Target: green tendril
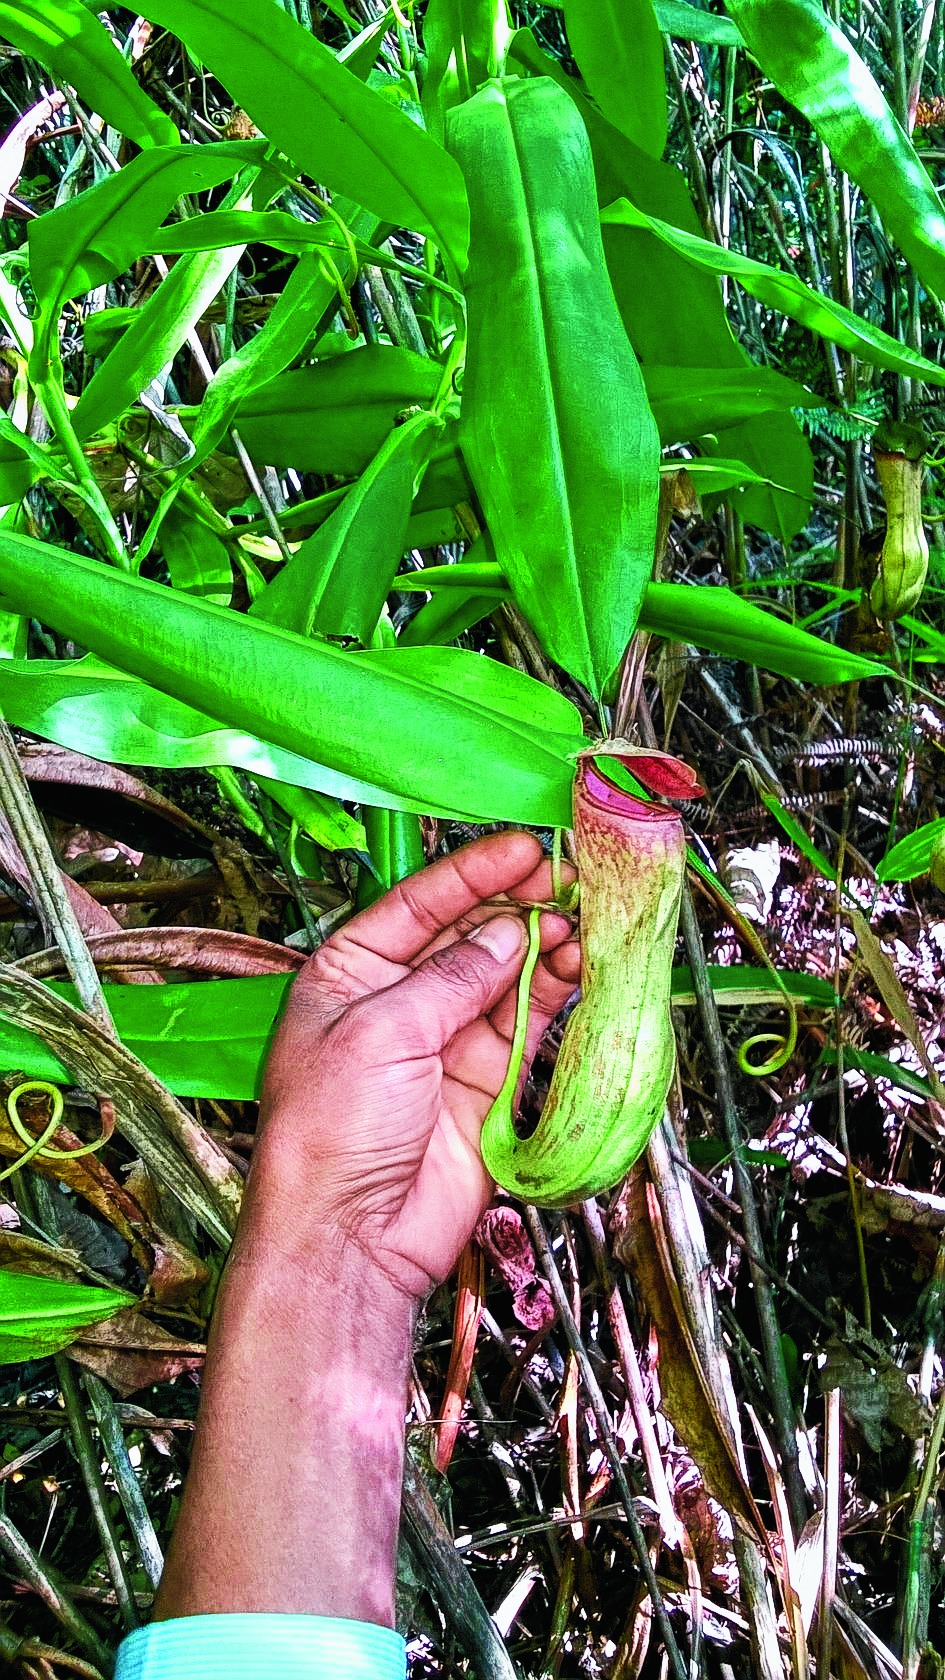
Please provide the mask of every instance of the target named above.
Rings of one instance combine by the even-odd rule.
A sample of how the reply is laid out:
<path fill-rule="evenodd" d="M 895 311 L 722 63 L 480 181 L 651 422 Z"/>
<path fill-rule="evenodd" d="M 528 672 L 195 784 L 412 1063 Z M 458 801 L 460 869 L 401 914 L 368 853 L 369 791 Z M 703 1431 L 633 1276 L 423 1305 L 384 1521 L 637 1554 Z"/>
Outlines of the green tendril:
<path fill-rule="evenodd" d="M 336 290 L 341 311 L 345 319 L 349 333 L 361 331 L 351 303 L 348 288 L 340 270 L 329 252 L 316 249 L 316 258 L 322 274 Z"/>
<path fill-rule="evenodd" d="M 741 1072 L 754 1077 L 763 1077 L 778 1071 L 789 1061 L 796 1047 L 798 1034 L 797 1009 L 793 999 L 789 999 L 790 1023 L 786 1034 L 774 1032 L 759 1033 L 744 1040 L 737 1050 L 737 1062 Z M 776 1044 L 780 1048 L 760 1064 L 749 1059 L 749 1051 L 761 1044 Z"/>
<path fill-rule="evenodd" d="M 579 898 L 579 884 L 576 879 L 568 888 L 563 886 L 561 871 L 563 830 L 555 827 L 553 834 L 551 861 L 552 898 L 556 907 L 564 913 L 571 914 L 576 908 Z"/>
<path fill-rule="evenodd" d="M 562 832 L 561 828 L 555 828 L 553 833 L 551 864 L 552 895 L 556 903 L 561 903 L 562 893 L 561 864 L 562 860 Z"/>
<path fill-rule="evenodd" d="M 46 1147 L 63 1119 L 64 1103 L 61 1090 L 46 1081 L 33 1080 L 19 1083 L 7 1096 L 6 1109 L 11 1127 L 18 1138 L 27 1146 L 25 1152 L 0 1173 L 0 1183 L 11 1176 L 37 1157 L 53 1160 L 70 1160 L 98 1151 L 108 1139 L 109 1132 L 104 1130 L 100 1137 L 92 1142 L 70 1150 L 62 1150 Z M 51 1117 L 38 1137 L 34 1138 L 19 1114 L 19 1099 L 27 1093 L 42 1093 L 51 1100 Z"/>
<path fill-rule="evenodd" d="M 492 1130 L 506 1124 L 512 1129 L 515 1098 L 525 1052 L 529 1014 L 531 984 L 539 954 L 541 907 L 536 905 L 529 911 L 528 932 L 528 947 L 518 984 L 515 1023 L 507 1071 L 501 1088 L 486 1118 L 485 1125 Z"/>

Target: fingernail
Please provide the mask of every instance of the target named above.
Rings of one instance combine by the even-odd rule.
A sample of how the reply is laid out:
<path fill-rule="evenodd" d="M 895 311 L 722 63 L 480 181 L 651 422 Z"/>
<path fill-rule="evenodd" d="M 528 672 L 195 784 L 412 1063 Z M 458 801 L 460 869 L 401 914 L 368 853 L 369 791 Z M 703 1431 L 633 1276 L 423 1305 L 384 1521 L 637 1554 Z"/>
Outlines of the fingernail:
<path fill-rule="evenodd" d="M 499 916 L 491 919 L 480 926 L 469 936 L 471 940 L 485 947 L 497 962 L 506 962 L 520 953 L 524 943 L 524 927 L 520 920 L 511 916 Z"/>

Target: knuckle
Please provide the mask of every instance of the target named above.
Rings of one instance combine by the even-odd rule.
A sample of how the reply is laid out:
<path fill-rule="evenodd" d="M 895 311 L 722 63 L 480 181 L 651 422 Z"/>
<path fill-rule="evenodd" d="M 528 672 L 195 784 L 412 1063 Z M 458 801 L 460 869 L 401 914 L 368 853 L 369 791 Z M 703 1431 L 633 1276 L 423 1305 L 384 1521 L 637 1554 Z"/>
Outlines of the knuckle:
<path fill-rule="evenodd" d="M 423 893 L 417 889 L 417 877 L 407 877 L 394 888 L 394 892 L 400 899 L 420 928 L 428 933 L 431 939 L 441 931 L 441 925 L 435 912 L 426 901 Z"/>
<path fill-rule="evenodd" d="M 481 984 L 487 961 L 486 955 L 474 946 L 464 942 L 433 953 L 425 966 L 427 971 L 440 985 L 453 992 L 465 992 L 472 986 Z"/>
<path fill-rule="evenodd" d="M 299 995 L 310 1007 L 321 999 L 330 1003 L 338 1001 L 347 1002 L 351 995 L 351 980 L 343 947 L 328 941 L 308 958 L 293 986 L 293 996 Z"/>

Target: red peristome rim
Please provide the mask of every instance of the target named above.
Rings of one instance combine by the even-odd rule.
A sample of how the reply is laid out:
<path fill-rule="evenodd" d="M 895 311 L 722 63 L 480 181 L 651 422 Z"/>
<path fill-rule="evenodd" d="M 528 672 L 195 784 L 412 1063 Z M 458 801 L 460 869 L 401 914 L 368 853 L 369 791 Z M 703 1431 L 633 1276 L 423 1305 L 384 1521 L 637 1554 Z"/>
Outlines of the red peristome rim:
<path fill-rule="evenodd" d="M 641 783 L 658 796 L 676 799 L 690 799 L 703 797 L 704 789 L 696 772 L 686 763 L 670 755 L 660 756 L 656 755 L 627 753 L 620 756 L 620 761 Z"/>
<path fill-rule="evenodd" d="M 669 816 L 678 820 L 676 812 L 670 807 L 654 802 L 647 802 L 619 787 L 595 766 L 585 761 L 581 767 L 585 793 L 597 806 L 617 816 L 630 817 L 636 820 L 664 820 Z"/>

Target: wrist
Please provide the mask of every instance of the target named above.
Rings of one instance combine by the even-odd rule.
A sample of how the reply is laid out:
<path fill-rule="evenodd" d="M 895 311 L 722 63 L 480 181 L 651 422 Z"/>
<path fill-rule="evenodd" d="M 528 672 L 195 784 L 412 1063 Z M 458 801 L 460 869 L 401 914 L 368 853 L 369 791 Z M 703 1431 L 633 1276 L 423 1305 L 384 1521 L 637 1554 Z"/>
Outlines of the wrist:
<path fill-rule="evenodd" d="M 330 1364 L 353 1356 L 371 1366 L 381 1361 L 394 1379 L 408 1367 L 420 1304 L 395 1283 L 368 1249 L 332 1220 L 286 1215 L 283 1205 L 255 1199 L 243 1211 L 221 1288 L 220 1305 L 225 1297 L 251 1315 L 265 1309 L 284 1324 L 288 1334 L 297 1326 L 307 1345 L 317 1347 Z"/>
<path fill-rule="evenodd" d="M 220 1290 L 212 1327 L 193 1462 L 156 1613 L 159 1618 L 207 1613 L 275 1611 L 334 1616 L 391 1625 L 404 1440 L 404 1420 L 415 1311 L 412 1303 L 355 1247 L 327 1231 L 303 1242 L 270 1220 L 258 1203 L 240 1227 Z"/>
<path fill-rule="evenodd" d="M 401 1221 L 406 1186 L 386 1183 L 383 1162 L 368 1161 L 359 1174 L 349 1162 L 335 1163 L 311 1148 L 301 1154 L 296 1136 L 289 1136 L 284 1110 L 270 1114 L 256 1145 L 233 1254 L 252 1254 L 254 1264 L 283 1264 L 324 1294 L 334 1292 L 344 1301 L 354 1294 L 372 1316 L 414 1324 L 434 1281 L 439 1281 L 413 1252 L 416 1246 L 423 1247 L 423 1220 Z"/>

